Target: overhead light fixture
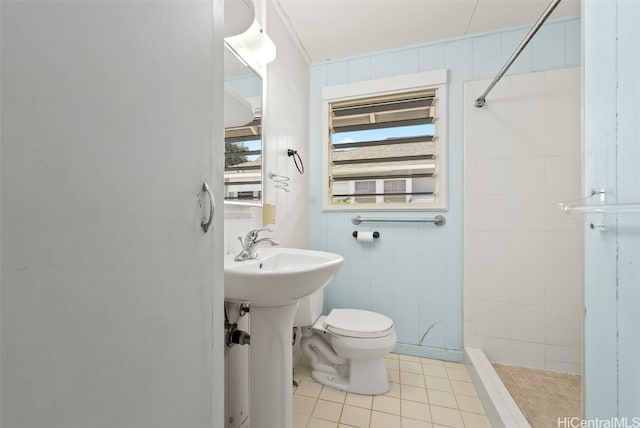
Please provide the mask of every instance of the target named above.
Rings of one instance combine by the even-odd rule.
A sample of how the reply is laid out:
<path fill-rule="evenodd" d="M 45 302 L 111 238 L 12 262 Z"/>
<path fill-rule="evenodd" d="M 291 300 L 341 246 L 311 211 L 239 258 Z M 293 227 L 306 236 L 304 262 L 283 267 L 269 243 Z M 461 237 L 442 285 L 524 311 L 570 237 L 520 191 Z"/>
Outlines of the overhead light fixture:
<path fill-rule="evenodd" d="M 273 42 L 263 30 L 260 24 L 254 19 L 253 24 L 243 33 L 238 35 L 225 38 L 225 40 L 231 47 L 234 51 L 246 61 L 264 65 L 274 60 L 276 55 L 276 47 Z"/>

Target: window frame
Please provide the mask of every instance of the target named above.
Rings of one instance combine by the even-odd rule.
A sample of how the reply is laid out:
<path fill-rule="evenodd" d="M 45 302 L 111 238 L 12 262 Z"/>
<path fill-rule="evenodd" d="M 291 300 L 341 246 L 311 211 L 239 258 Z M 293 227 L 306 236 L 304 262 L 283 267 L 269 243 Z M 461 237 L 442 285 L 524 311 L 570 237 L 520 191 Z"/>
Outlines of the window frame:
<path fill-rule="evenodd" d="M 447 101 L 447 69 L 435 70 L 366 81 L 323 87 L 322 92 L 322 154 L 322 212 L 344 211 L 446 211 L 448 207 L 448 173 L 447 154 L 448 150 L 447 125 L 448 110 Z M 332 204 L 329 179 L 331 142 L 329 133 L 330 119 L 330 107 L 331 103 L 353 99 L 372 97 L 412 91 L 437 88 L 437 136 L 435 162 L 436 176 L 435 202 L 422 203 L 418 206 L 410 203 L 395 203 L 391 206 L 383 203 L 367 204 L 363 203 L 353 204 Z"/>

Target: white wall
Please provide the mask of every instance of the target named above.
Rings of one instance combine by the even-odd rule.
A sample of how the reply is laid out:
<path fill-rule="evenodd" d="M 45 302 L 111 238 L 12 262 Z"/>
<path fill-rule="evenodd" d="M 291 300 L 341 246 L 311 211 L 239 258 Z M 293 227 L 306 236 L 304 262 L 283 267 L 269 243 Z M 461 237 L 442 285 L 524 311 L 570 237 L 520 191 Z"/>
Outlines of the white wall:
<path fill-rule="evenodd" d="M 557 203 L 579 199 L 581 194 L 580 67 L 566 69 L 526 74 L 503 78 L 490 94 L 486 108 L 475 108 L 472 101 L 490 84 L 489 80 L 467 82 L 465 86 L 464 205 L 464 288 L 465 345 L 482 348 L 491 361 L 573 373 L 581 373 L 581 334 L 583 306 L 583 219 L 562 213 L 557 209 Z"/>
<path fill-rule="evenodd" d="M 284 247 L 307 248 L 309 231 L 308 198 L 308 172 L 301 176 L 297 171 L 291 158 L 287 157 L 287 147 L 297 150 L 308 168 L 309 64 L 298 48 L 272 2 L 263 1 L 256 4 L 256 16 L 278 49 L 276 59 L 268 65 L 262 82 L 265 88 L 263 118 L 263 157 L 264 173 L 263 194 L 264 202 L 276 206 L 276 223 L 267 225 L 275 232 L 265 232 L 264 236 L 271 236 L 279 240 Z M 248 347 L 236 345 L 225 352 L 226 368 L 226 393 L 228 398 L 225 422 L 227 427 L 239 427 L 248 412 Z M 237 253 L 242 249 L 237 237 L 244 237 L 248 231 L 263 226 L 262 207 L 233 204 L 225 204 L 225 232 L 224 249 L 227 254 Z M 288 193 L 275 188 L 271 179 L 266 176 L 269 171 L 290 177 Z M 237 318 L 236 305 L 229 305 L 231 322 L 237 321 L 239 329 L 248 330 L 249 317 Z M 229 422 L 231 415 L 235 420 Z"/>
<path fill-rule="evenodd" d="M 263 127 L 263 168 L 264 172 L 263 201 L 276 206 L 276 223 L 268 226 L 275 232 L 264 234 L 277 238 L 283 246 L 302 248 L 307 248 L 309 231 L 308 196 L 309 140 L 308 135 L 309 113 L 309 64 L 293 39 L 282 18 L 272 3 L 262 0 L 256 7 L 256 17 L 262 23 L 266 32 L 276 45 L 277 51 L 276 59 L 268 65 L 263 81 L 265 87 Z M 225 204 L 225 253 L 237 253 L 241 247 L 237 236 L 244 237 L 248 231 L 262 226 L 262 207 Z M 272 180 L 266 176 L 269 171 L 290 177 L 288 192 L 276 189 Z M 307 169 L 304 175 L 298 173 L 291 158 L 286 155 L 288 147 L 298 151 Z"/>

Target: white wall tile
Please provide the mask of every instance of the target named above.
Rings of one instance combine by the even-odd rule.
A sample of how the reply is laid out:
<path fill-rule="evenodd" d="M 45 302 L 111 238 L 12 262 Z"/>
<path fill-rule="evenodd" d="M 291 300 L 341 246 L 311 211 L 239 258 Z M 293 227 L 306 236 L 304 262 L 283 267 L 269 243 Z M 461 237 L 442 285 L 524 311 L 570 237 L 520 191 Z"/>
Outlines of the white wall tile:
<path fill-rule="evenodd" d="M 571 346 L 545 345 L 545 356 L 546 360 L 574 364 L 578 365 L 581 363 L 582 355 L 582 347 Z"/>
<path fill-rule="evenodd" d="M 507 164 L 504 160 L 488 159 L 478 159 L 476 165 L 476 177 L 477 195 L 484 195 L 507 194 L 509 191 L 509 169 Z"/>
<path fill-rule="evenodd" d="M 554 116 L 547 119 L 544 126 L 544 132 L 543 136 L 544 140 L 544 152 L 546 156 L 575 156 L 580 154 L 581 150 L 581 143 L 580 124 L 575 122 L 574 116 L 566 117 L 562 117 Z"/>
<path fill-rule="evenodd" d="M 582 364 L 567 363 L 563 362 L 559 362 L 551 360 L 546 360 L 545 365 L 545 369 L 551 371 L 581 375 L 582 375 Z"/>
<path fill-rule="evenodd" d="M 477 159 L 504 159 L 508 158 L 509 154 L 508 140 L 507 140 L 503 129 L 505 125 L 504 122 L 500 123 L 477 124 L 475 127 L 476 132 L 475 137 L 475 143 Z M 472 108 L 476 109 L 472 104 Z"/>
<path fill-rule="evenodd" d="M 542 344 L 545 342 L 545 306 L 510 304 L 508 307 L 508 338 L 511 340 L 516 340 L 530 342 L 534 342 Z"/>
<path fill-rule="evenodd" d="M 507 324 L 508 320 L 508 305 L 505 303 L 498 303 L 478 301 L 476 307 L 476 323 L 478 336 L 501 338 L 507 338 L 508 336 Z"/>
<path fill-rule="evenodd" d="M 507 267 L 508 288 L 507 292 L 508 298 L 508 303 L 536 305 L 545 305 L 545 269 L 541 268 L 517 267 Z"/>
<path fill-rule="evenodd" d="M 477 195 L 475 209 L 476 212 L 475 227 L 477 231 L 492 230 L 507 230 L 508 226 L 509 200 L 508 195 Z"/>
<path fill-rule="evenodd" d="M 545 232 L 513 230 L 508 233 L 508 258 L 506 259 L 509 266 L 522 267 L 545 267 L 545 255 L 547 250 L 545 247 Z"/>
<path fill-rule="evenodd" d="M 535 158 L 521 158 L 509 159 L 508 164 L 508 181 L 509 179 L 508 190 L 509 194 L 525 195 L 538 194 L 543 194 L 545 190 L 545 161 L 543 157 Z"/>
<path fill-rule="evenodd" d="M 550 194 L 573 194 L 580 193 L 582 188 L 581 160 L 580 156 L 560 156 L 558 157 L 550 157 L 545 160 L 544 173 L 545 193 Z"/>
<path fill-rule="evenodd" d="M 504 123 L 501 130 L 502 136 L 501 140 L 505 146 L 504 148 L 509 157 L 514 158 L 528 158 L 539 157 L 542 153 L 540 145 L 542 140 L 545 123 L 545 119 L 535 119 L 529 118 L 526 120 L 512 121 L 508 121 Z M 517 105 L 513 108 L 520 108 Z"/>
<path fill-rule="evenodd" d="M 545 232 L 546 250 L 545 256 L 546 260 L 545 264 L 547 268 L 554 269 L 583 269 L 584 263 L 584 254 L 583 252 L 584 238 L 583 234 L 578 232 Z"/>
<path fill-rule="evenodd" d="M 563 307 L 578 309 L 583 308 L 584 304 L 584 271 L 577 269 L 545 269 L 545 298 L 546 304 L 550 306 Z"/>
<path fill-rule="evenodd" d="M 476 347 L 476 322 L 473 320 L 465 320 L 464 325 L 463 338 L 464 336 L 464 346 Z"/>
<path fill-rule="evenodd" d="M 545 363 L 544 344 L 540 343 L 534 343 L 522 341 L 510 340 L 509 343 L 509 357 L 513 364 L 533 368 L 544 369 Z"/>
<path fill-rule="evenodd" d="M 474 272 L 475 305 L 466 294 L 465 305 L 475 309 L 474 319 L 466 318 L 465 334 L 473 335 L 475 346 L 481 347 L 493 361 L 574 372 L 581 362 L 575 355 L 581 341 L 582 310 L 583 220 L 563 213 L 557 207 L 558 203 L 580 198 L 581 193 L 579 87 L 575 82 L 575 70 L 563 71 L 558 74 L 543 72 L 509 76 L 493 91 L 490 106 L 480 109 L 464 108 L 469 119 L 465 124 L 465 173 L 476 180 L 465 180 L 465 245 L 473 245 L 473 259 L 465 260 L 465 270 Z M 472 101 L 489 81 L 465 83 L 465 100 Z M 563 81 L 569 81 L 567 89 L 562 87 Z M 564 107 L 575 111 L 559 112 Z"/>
<path fill-rule="evenodd" d="M 546 307 L 545 314 L 546 329 L 545 336 L 545 343 L 552 345 L 571 346 L 576 347 L 581 346 L 582 328 L 581 323 L 584 312 L 580 309 L 550 307 Z"/>
<path fill-rule="evenodd" d="M 475 235 L 476 247 L 475 256 L 476 264 L 479 266 L 504 266 L 507 260 L 508 254 L 508 236 L 507 232 L 499 231 L 477 231 Z"/>
<path fill-rule="evenodd" d="M 508 202 L 508 220 L 507 222 L 509 230 L 520 231 L 545 231 L 545 199 L 543 195 L 510 195 Z"/>
<path fill-rule="evenodd" d="M 498 303 L 507 303 L 507 290 L 509 285 L 506 267 L 498 266 L 479 266 L 481 265 L 475 267 L 476 275 L 476 298 L 478 301 L 482 301 Z"/>
<path fill-rule="evenodd" d="M 463 241 L 464 242 L 463 255 L 463 266 L 476 266 L 476 240 L 475 233 L 468 233 L 470 234 L 465 233 Z"/>
<path fill-rule="evenodd" d="M 483 350 L 489 360 L 494 362 L 509 363 L 509 341 L 506 337 L 502 338 L 496 337 L 482 336 L 477 327 L 477 346 Z"/>

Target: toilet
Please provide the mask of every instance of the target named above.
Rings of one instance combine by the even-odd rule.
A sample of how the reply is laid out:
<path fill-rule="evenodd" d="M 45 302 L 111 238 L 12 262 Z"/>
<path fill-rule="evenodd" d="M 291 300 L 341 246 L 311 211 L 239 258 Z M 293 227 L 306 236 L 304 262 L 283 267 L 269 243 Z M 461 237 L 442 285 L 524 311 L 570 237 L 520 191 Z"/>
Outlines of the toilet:
<path fill-rule="evenodd" d="M 388 392 L 389 385 L 384 358 L 395 346 L 397 339 L 392 320 L 387 316 L 369 311 L 354 309 L 334 309 L 327 315 L 321 315 L 323 303 L 323 289 L 301 300 L 296 315 L 294 325 L 301 328 L 302 336 L 299 347 L 310 360 L 313 379 L 320 383 L 348 392 L 369 395 L 376 395 Z"/>

